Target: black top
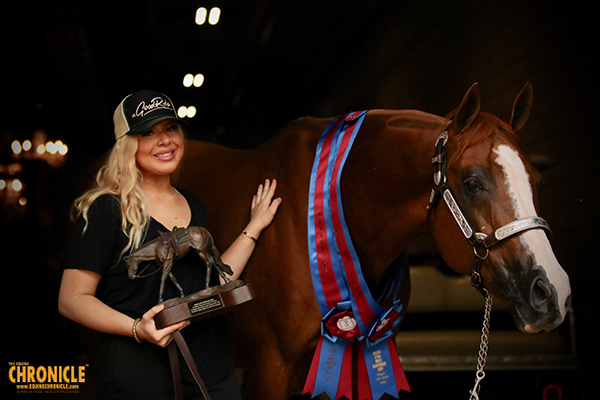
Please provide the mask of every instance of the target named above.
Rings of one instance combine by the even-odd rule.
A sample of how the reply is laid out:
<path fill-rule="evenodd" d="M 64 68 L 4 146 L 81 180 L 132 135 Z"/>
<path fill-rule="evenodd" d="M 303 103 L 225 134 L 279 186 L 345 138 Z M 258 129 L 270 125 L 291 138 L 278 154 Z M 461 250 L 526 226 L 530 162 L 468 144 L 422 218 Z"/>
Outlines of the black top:
<path fill-rule="evenodd" d="M 160 266 L 154 262 L 140 262 L 137 274 L 145 276 L 132 280 L 128 277 L 125 259 L 119 255 L 128 241 L 121 228 L 121 212 L 119 199 L 111 195 L 103 195 L 94 201 L 88 212 L 88 227 L 83 235 L 84 219 L 79 217 L 72 237 L 65 268 L 89 270 L 100 274 L 102 278 L 97 289 L 97 297 L 111 307 L 133 318 L 141 317 L 145 312 L 158 303 L 158 296 L 161 277 Z M 198 256 L 193 250 L 176 262 L 171 271 L 183 288 L 185 296 L 203 289 L 207 270 Z M 199 226 L 207 228 L 205 208 L 198 197 L 188 191 L 181 190 L 189 205 L 192 213 L 190 226 Z M 143 244 L 158 238 L 159 234 L 169 230 L 152 218 Z M 164 300 L 181 295 L 175 285 L 167 278 L 165 283 Z M 218 284 L 218 277 L 216 273 L 211 284 Z"/>

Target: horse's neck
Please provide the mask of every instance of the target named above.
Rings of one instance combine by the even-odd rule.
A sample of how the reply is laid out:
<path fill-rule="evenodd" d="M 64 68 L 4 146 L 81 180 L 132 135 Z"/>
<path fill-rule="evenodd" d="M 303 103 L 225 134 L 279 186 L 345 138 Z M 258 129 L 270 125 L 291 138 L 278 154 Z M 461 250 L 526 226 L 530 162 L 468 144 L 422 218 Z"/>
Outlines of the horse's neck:
<path fill-rule="evenodd" d="M 398 111 L 394 112 L 373 112 L 365 121 L 347 161 L 342 178 L 342 192 L 345 216 L 357 253 L 369 270 L 365 269 L 365 278 L 376 286 L 391 263 L 408 248 L 411 243 L 428 230 L 427 217 L 427 207 L 432 184 L 432 170 L 431 160 L 436 139 L 449 123 L 443 118 L 417 111 Z"/>
<path fill-rule="evenodd" d="M 181 171 L 173 185 L 177 187 L 190 190 L 200 197 L 206 207 L 210 231 L 218 244 L 224 248 L 230 243 L 232 232 L 237 229 L 239 224 L 245 223 L 252 196 L 256 191 L 258 184 L 255 160 L 250 156 L 255 152 L 248 150 L 233 149 L 206 142 L 194 141 L 187 141 Z"/>

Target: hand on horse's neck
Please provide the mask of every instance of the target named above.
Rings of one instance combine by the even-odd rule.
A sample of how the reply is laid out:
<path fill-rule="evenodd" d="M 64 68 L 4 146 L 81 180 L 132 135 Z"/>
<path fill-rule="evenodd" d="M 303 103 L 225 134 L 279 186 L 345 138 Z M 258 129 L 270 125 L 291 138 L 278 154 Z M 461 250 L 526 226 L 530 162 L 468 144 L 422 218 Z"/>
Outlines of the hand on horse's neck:
<path fill-rule="evenodd" d="M 144 182 L 142 186 L 150 205 L 150 211 L 152 218 L 159 222 L 164 226 L 171 231 L 176 227 L 188 227 L 191 221 L 191 211 L 185 198 L 170 183 L 167 179 L 166 181 L 160 181 Z"/>

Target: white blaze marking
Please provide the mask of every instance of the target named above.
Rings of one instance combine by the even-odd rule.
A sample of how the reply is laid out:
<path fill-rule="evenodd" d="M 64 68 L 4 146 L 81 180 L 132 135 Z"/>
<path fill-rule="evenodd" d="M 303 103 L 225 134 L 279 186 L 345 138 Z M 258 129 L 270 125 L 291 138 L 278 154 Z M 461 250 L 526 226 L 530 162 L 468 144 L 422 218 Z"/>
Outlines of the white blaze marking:
<path fill-rule="evenodd" d="M 498 156 L 495 161 L 502 167 L 508 192 L 513 203 L 516 219 L 533 216 L 537 216 L 533 201 L 533 193 L 527 172 L 521 159 L 515 150 L 506 145 L 499 145 L 494 151 Z M 534 258 L 535 262 L 545 270 L 549 281 L 557 290 L 558 298 L 561 314 L 564 318 L 566 313 L 565 306 L 566 299 L 570 294 L 570 287 L 569 278 L 560 265 L 554 254 L 544 231 L 539 229 L 527 230 L 519 237 L 524 247 Z"/>

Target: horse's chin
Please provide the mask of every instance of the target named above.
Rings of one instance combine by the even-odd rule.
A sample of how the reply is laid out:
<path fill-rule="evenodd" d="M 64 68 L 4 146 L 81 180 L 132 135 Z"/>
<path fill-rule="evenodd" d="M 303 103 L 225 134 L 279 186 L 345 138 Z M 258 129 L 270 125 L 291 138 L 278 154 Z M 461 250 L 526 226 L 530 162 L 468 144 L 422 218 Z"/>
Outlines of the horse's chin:
<path fill-rule="evenodd" d="M 530 325 L 526 325 L 523 329 L 523 332 L 531 334 L 536 334 L 544 331 L 535 328 Z"/>
<path fill-rule="evenodd" d="M 521 313 L 516 307 L 511 307 L 511 313 L 517 327 L 521 332 L 531 334 L 536 334 L 541 332 L 542 330 L 533 327 L 532 325 L 525 322 Z"/>
<path fill-rule="evenodd" d="M 517 327 L 521 332 L 529 334 L 537 334 L 543 332 L 549 332 L 558 327 L 563 322 L 563 318 L 559 317 L 555 318 L 550 322 L 546 321 L 527 321 L 524 317 L 523 313 L 519 309 L 515 307 L 511 307 L 511 313 Z"/>

